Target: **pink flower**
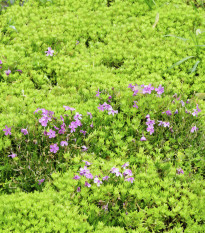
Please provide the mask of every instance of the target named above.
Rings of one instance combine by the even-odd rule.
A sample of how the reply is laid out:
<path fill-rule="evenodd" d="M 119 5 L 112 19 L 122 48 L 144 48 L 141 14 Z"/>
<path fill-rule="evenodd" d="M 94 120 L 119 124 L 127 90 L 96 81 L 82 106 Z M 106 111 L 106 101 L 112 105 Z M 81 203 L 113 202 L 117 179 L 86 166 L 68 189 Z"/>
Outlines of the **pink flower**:
<path fill-rule="evenodd" d="M 51 47 L 48 47 L 48 51 L 45 51 L 46 55 L 46 56 L 50 56 L 48 55 L 53 56 L 54 50 L 53 51 Z"/>
<path fill-rule="evenodd" d="M 85 146 L 82 146 L 82 151 L 84 152 L 88 150 L 89 149 Z"/>
<path fill-rule="evenodd" d="M 102 178 L 103 181 L 107 180 L 111 177 L 108 176 L 106 176 Z"/>
<path fill-rule="evenodd" d="M 91 166 L 89 165 L 93 164 L 87 161 L 83 161 L 85 160 L 82 161 L 85 162 L 86 167 L 87 166 Z"/>
<path fill-rule="evenodd" d="M 8 134 L 11 135 L 11 128 L 8 128 L 7 124 L 6 126 L 5 124 L 6 129 L 3 129 L 3 132 L 4 130 L 6 137 Z"/>
<path fill-rule="evenodd" d="M 90 116 L 90 119 L 92 119 L 92 114 L 90 112 L 86 112 L 88 113 L 86 114 Z"/>
<path fill-rule="evenodd" d="M 126 169 L 123 174 L 124 176 L 128 175 L 126 176 L 132 176 L 133 175 L 131 170 L 130 169 Z"/>
<path fill-rule="evenodd" d="M 73 179 L 78 180 L 80 180 L 80 176 L 77 175 L 73 177 Z"/>
<path fill-rule="evenodd" d="M 11 70 L 7 69 L 9 70 L 5 71 L 5 72 L 8 77 L 11 72 Z"/>
<path fill-rule="evenodd" d="M 21 133 L 23 133 L 25 135 L 29 134 L 28 133 L 27 129 L 21 129 Z"/>
<path fill-rule="evenodd" d="M 193 133 L 197 131 L 199 129 L 195 126 L 191 128 L 191 133 Z"/>
<path fill-rule="evenodd" d="M 121 167 L 125 169 L 128 165 L 129 167 L 129 163 L 127 161 L 126 163 L 121 166 Z"/>
<path fill-rule="evenodd" d="M 93 175 L 90 173 L 86 173 L 85 176 L 87 179 L 93 179 Z"/>
<path fill-rule="evenodd" d="M 81 192 L 81 188 L 79 186 L 77 189 L 77 192 Z"/>
<path fill-rule="evenodd" d="M 102 180 L 101 182 L 98 178 L 99 177 L 95 177 L 94 179 L 94 183 L 96 183 L 98 187 L 102 184 Z"/>
<path fill-rule="evenodd" d="M 65 108 L 66 112 L 67 110 L 74 111 L 75 109 L 71 107 L 67 106 L 62 106 Z"/>
<path fill-rule="evenodd" d="M 157 91 L 157 94 L 160 95 L 164 92 L 164 87 L 161 86 L 161 83 L 158 88 L 155 88 L 155 91 Z"/>
<path fill-rule="evenodd" d="M 64 146 L 68 146 L 68 143 L 65 141 L 61 141 L 60 145 L 63 147 Z"/>
<path fill-rule="evenodd" d="M 8 157 L 12 157 L 13 158 L 17 156 L 17 155 L 13 153 L 10 155 L 8 155 Z"/>
<path fill-rule="evenodd" d="M 143 135 L 140 140 L 141 141 L 146 141 L 146 139 Z"/>
<path fill-rule="evenodd" d="M 137 101 L 134 101 L 134 103 L 133 107 L 138 109 L 138 106 L 136 105 Z"/>
<path fill-rule="evenodd" d="M 86 174 L 90 173 L 90 170 L 86 168 L 88 167 L 86 166 L 83 167 L 85 168 L 80 168 L 80 173 L 78 173 L 82 176 Z"/>
<path fill-rule="evenodd" d="M 133 183 L 134 179 L 133 177 L 128 177 L 130 178 L 126 178 L 125 181 L 127 181 Z"/>
<path fill-rule="evenodd" d="M 177 174 L 184 174 L 184 171 L 180 168 L 179 168 L 176 170 Z"/>
<path fill-rule="evenodd" d="M 50 145 L 50 152 L 56 153 L 59 149 L 60 148 L 56 145 L 58 144 L 52 144 L 54 145 Z"/>
<path fill-rule="evenodd" d="M 49 136 L 49 138 L 55 138 L 56 137 L 55 132 L 55 131 L 51 129 L 48 133 L 47 131 L 47 136 Z"/>
<path fill-rule="evenodd" d="M 85 187 L 91 187 L 91 183 L 90 185 L 86 180 L 85 182 Z"/>
<path fill-rule="evenodd" d="M 99 96 L 101 92 L 99 92 L 99 87 L 97 92 L 96 90 L 97 95 L 96 93 L 96 97 L 100 97 Z"/>
<path fill-rule="evenodd" d="M 39 181 L 38 185 L 41 185 L 44 181 L 46 179 L 40 179 L 42 180 L 37 180 Z"/>

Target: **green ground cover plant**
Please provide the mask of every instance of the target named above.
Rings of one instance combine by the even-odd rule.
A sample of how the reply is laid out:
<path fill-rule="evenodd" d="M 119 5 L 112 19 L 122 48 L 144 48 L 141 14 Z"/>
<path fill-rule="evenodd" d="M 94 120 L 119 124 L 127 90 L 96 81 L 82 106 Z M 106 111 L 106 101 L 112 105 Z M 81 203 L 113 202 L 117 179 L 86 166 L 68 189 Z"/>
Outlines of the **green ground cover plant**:
<path fill-rule="evenodd" d="M 0 172 L 0 229 L 5 232 L 205 232 L 205 196 L 204 189 L 205 167 L 205 106 L 204 102 L 205 84 L 204 60 L 205 28 L 204 7 L 201 1 L 187 1 L 143 0 L 135 1 L 131 0 L 99 1 L 30 0 L 26 1 L 2 1 L 0 12 Z"/>

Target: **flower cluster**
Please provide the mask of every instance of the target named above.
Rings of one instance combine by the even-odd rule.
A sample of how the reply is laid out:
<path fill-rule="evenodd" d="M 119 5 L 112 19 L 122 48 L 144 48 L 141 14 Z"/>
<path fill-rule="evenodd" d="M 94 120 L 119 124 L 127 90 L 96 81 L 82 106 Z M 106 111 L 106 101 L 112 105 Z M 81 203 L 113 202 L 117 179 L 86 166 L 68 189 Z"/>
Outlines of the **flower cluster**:
<path fill-rule="evenodd" d="M 105 102 L 103 103 L 105 104 L 99 105 L 98 109 L 100 110 L 98 111 L 103 111 L 108 110 L 108 114 L 110 115 L 111 113 L 114 117 L 114 114 L 117 114 L 118 112 L 118 110 L 113 110 L 112 106 L 108 104 Z"/>
<path fill-rule="evenodd" d="M 110 180 L 110 176 L 106 176 L 102 177 L 102 180 L 99 179 L 100 175 L 96 175 L 95 178 L 88 168 L 92 163 L 91 163 L 87 161 L 83 161 L 85 162 L 85 166 L 80 168 L 79 175 L 76 175 L 72 178 L 75 180 L 80 180 L 82 176 L 83 176 L 88 179 L 87 181 L 86 179 L 84 186 L 89 188 L 93 185 L 91 185 L 92 179 L 94 184 L 95 183 L 97 186 L 98 188 L 103 182 L 101 181 L 108 181 L 109 178 Z M 128 162 L 121 166 L 124 170 L 124 172 L 120 172 L 118 168 L 113 167 L 110 171 L 110 173 L 115 174 L 116 177 L 124 177 L 124 179 L 125 181 L 133 183 L 134 179 L 132 172 L 130 169 L 126 169 L 127 166 L 129 166 L 129 164 Z M 81 188 L 79 187 L 77 187 L 77 192 L 80 192 L 81 190 Z M 88 181 L 89 179 L 91 181 Z"/>
<path fill-rule="evenodd" d="M 177 174 L 184 174 L 184 171 L 180 168 L 179 168 L 176 170 Z"/>
<path fill-rule="evenodd" d="M 151 132 L 150 133 L 151 136 L 154 132 L 154 128 L 155 120 L 151 120 L 150 117 L 149 113 L 146 117 L 147 119 L 146 125 L 149 126 L 147 128 L 147 132 Z"/>
<path fill-rule="evenodd" d="M 136 84 L 135 85 L 129 84 L 128 88 L 130 88 L 133 92 L 133 96 L 136 96 L 137 94 L 140 90 L 142 88 L 143 88 L 141 93 L 144 94 L 151 94 L 154 89 L 157 92 L 158 96 L 161 96 L 162 93 L 164 93 L 164 87 L 161 86 L 161 83 L 158 88 L 154 88 L 151 84 L 147 85 L 141 85 L 141 88 Z"/>

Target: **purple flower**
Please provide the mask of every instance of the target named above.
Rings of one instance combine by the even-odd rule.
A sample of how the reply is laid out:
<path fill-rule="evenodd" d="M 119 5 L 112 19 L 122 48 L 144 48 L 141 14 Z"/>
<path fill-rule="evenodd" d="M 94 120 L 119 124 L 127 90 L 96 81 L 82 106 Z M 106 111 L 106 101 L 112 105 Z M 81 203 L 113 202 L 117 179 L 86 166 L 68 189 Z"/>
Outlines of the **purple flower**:
<path fill-rule="evenodd" d="M 13 153 L 10 155 L 8 155 L 8 157 L 12 157 L 13 158 L 17 156 L 17 155 Z"/>
<path fill-rule="evenodd" d="M 170 125 L 170 123 L 168 122 L 163 122 L 163 126 L 165 127 L 169 127 Z"/>
<path fill-rule="evenodd" d="M 77 189 L 77 192 L 81 192 L 81 188 L 79 186 Z"/>
<path fill-rule="evenodd" d="M 84 152 L 88 150 L 89 149 L 85 146 L 82 146 L 82 151 Z"/>
<path fill-rule="evenodd" d="M 77 112 L 74 117 L 75 121 L 76 120 L 82 119 L 82 114 L 80 114 Z"/>
<path fill-rule="evenodd" d="M 107 204 L 102 206 L 102 210 L 103 209 L 106 211 L 108 211 L 108 202 Z"/>
<path fill-rule="evenodd" d="M 83 133 L 85 137 L 86 131 L 80 130 L 80 133 Z"/>
<path fill-rule="evenodd" d="M 47 135 L 47 131 L 45 131 L 47 130 L 43 131 L 43 133 L 46 137 Z"/>
<path fill-rule="evenodd" d="M 119 169 L 114 167 L 112 168 L 111 168 L 110 172 L 113 173 L 119 172 Z"/>
<path fill-rule="evenodd" d="M 76 44 L 77 45 L 80 43 L 77 39 Z"/>
<path fill-rule="evenodd" d="M 129 88 L 133 89 L 134 87 L 134 85 L 130 84 L 129 84 L 128 88 Z"/>
<path fill-rule="evenodd" d="M 64 146 L 68 146 L 68 142 L 64 141 L 61 141 L 60 145 L 63 147 Z"/>
<path fill-rule="evenodd" d="M 178 114 L 178 110 L 176 108 L 176 112 L 175 110 L 174 114 Z"/>
<path fill-rule="evenodd" d="M 11 72 L 11 70 L 7 69 L 9 70 L 5 71 L 5 72 L 8 77 Z"/>
<path fill-rule="evenodd" d="M 45 127 L 47 126 L 48 121 L 48 117 L 43 117 L 39 119 L 39 124 L 40 122 L 42 126 Z"/>
<path fill-rule="evenodd" d="M 143 90 L 143 94 L 147 94 L 145 93 L 151 94 L 151 91 L 154 90 L 154 87 L 151 86 L 151 84 L 147 85 L 145 85 Z"/>
<path fill-rule="evenodd" d="M 103 104 L 104 110 L 111 110 L 112 108 L 113 107 L 105 102 Z"/>
<path fill-rule="evenodd" d="M 164 122 L 162 121 L 157 121 L 159 122 L 158 126 L 162 126 Z"/>
<path fill-rule="evenodd" d="M 108 176 L 106 176 L 102 178 L 103 181 L 107 180 L 111 177 Z"/>
<path fill-rule="evenodd" d="M 55 132 L 55 131 L 51 129 L 48 133 L 47 131 L 47 136 L 49 136 L 49 138 L 55 138 L 56 137 Z"/>
<path fill-rule="evenodd" d="M 170 128 L 170 131 L 173 133 L 174 132 L 172 128 Z"/>
<path fill-rule="evenodd" d="M 168 116 L 172 115 L 172 114 L 170 110 L 167 110 L 166 113 Z"/>
<path fill-rule="evenodd" d="M 191 133 L 193 133 L 197 131 L 199 129 L 195 126 L 191 128 Z"/>
<path fill-rule="evenodd" d="M 87 112 L 87 115 L 90 115 L 90 119 L 92 119 L 92 114 L 89 112 Z"/>
<path fill-rule="evenodd" d="M 90 185 L 86 180 L 85 182 L 85 187 L 91 187 L 91 183 Z"/>
<path fill-rule="evenodd" d="M 185 105 L 185 104 L 183 100 L 180 101 L 180 102 L 183 108 Z"/>
<path fill-rule="evenodd" d="M 3 64 L 1 60 L 0 59 L 0 64 Z"/>
<path fill-rule="evenodd" d="M 192 114 L 194 116 L 198 116 L 198 112 L 195 108 L 194 111 Z M 186 110 L 186 112 L 187 112 L 187 111 Z"/>
<path fill-rule="evenodd" d="M 148 119 L 150 119 L 150 115 L 148 113 L 145 118 Z"/>
<path fill-rule="evenodd" d="M 74 132 L 76 131 L 74 130 L 78 127 L 75 121 L 72 121 L 69 126 L 70 130 L 71 128 L 71 133 Z"/>
<path fill-rule="evenodd" d="M 99 111 L 104 111 L 105 110 L 103 105 L 100 105 L 99 103 L 99 108 L 98 106 Z"/>
<path fill-rule="evenodd" d="M 151 136 L 154 132 L 154 126 L 152 125 L 148 125 L 147 130 L 148 133 L 149 131 Z"/>
<path fill-rule="evenodd" d="M 96 183 L 98 187 L 102 184 L 102 180 L 101 182 L 98 178 L 99 177 L 95 177 L 94 179 L 94 183 Z"/>
<path fill-rule="evenodd" d="M 59 128 L 54 125 L 53 127 L 57 130 L 59 130 Z"/>
<path fill-rule="evenodd" d="M 86 167 L 87 166 L 91 166 L 89 165 L 93 164 L 87 161 L 83 161 L 85 160 L 82 161 L 85 162 Z"/>
<path fill-rule="evenodd" d="M 46 179 L 40 179 L 42 180 L 37 180 L 39 181 L 38 185 L 41 185 L 44 181 Z"/>
<path fill-rule="evenodd" d="M 73 177 L 73 179 L 78 180 L 80 180 L 80 176 L 77 175 Z"/>
<path fill-rule="evenodd" d="M 196 107 L 198 112 L 201 112 L 201 109 L 199 109 L 198 105 L 198 103 Z"/>
<path fill-rule="evenodd" d="M 93 175 L 90 173 L 86 173 L 85 176 L 87 179 L 93 179 Z"/>
<path fill-rule="evenodd" d="M 56 153 L 59 149 L 60 148 L 56 145 L 58 144 L 54 144 L 50 145 L 50 152 Z"/>
<path fill-rule="evenodd" d="M 125 181 L 127 181 L 133 183 L 134 179 L 133 177 L 128 177 L 130 178 L 126 178 Z"/>
<path fill-rule="evenodd" d="M 132 176 L 133 175 L 131 170 L 130 169 L 126 169 L 123 174 L 124 176 L 128 175 L 126 176 Z"/>
<path fill-rule="evenodd" d="M 93 127 L 93 121 L 90 126 L 92 129 Z"/>
<path fill-rule="evenodd" d="M 86 166 L 83 167 L 85 168 L 80 168 L 80 170 L 79 174 L 82 176 L 86 174 L 90 173 L 90 170 L 86 168 L 88 167 Z"/>
<path fill-rule="evenodd" d="M 112 99 L 112 96 L 109 96 L 108 98 L 109 100 Z"/>
<path fill-rule="evenodd" d="M 125 169 L 128 165 L 129 167 L 129 163 L 127 161 L 126 163 L 121 166 L 121 167 Z"/>
<path fill-rule="evenodd" d="M 20 73 L 22 73 L 22 70 L 18 69 L 16 71 Z"/>
<path fill-rule="evenodd" d="M 146 141 L 146 139 L 143 135 L 140 140 L 141 141 Z"/>
<path fill-rule="evenodd" d="M 23 133 L 25 135 L 29 134 L 28 133 L 27 129 L 21 129 L 21 133 Z"/>
<path fill-rule="evenodd" d="M 67 112 L 67 110 L 73 111 L 76 109 L 68 106 L 63 106 Z"/>
<path fill-rule="evenodd" d="M 45 51 L 46 55 L 46 56 L 50 56 L 48 55 L 53 56 L 54 50 L 53 51 L 51 47 L 48 47 L 48 51 Z"/>
<path fill-rule="evenodd" d="M 96 93 L 96 97 L 99 97 L 99 94 L 102 92 L 99 92 L 99 87 L 97 92 L 96 90 L 97 95 Z"/>
<path fill-rule="evenodd" d="M 180 168 L 179 168 L 176 170 L 177 174 L 184 174 L 184 171 Z"/>
<path fill-rule="evenodd" d="M 134 103 L 133 107 L 137 108 L 138 110 L 138 106 L 136 105 L 137 101 L 134 101 Z"/>
<path fill-rule="evenodd" d="M 11 128 L 8 128 L 7 124 L 6 126 L 5 124 L 6 129 L 3 129 L 3 132 L 4 130 L 6 137 L 8 134 L 11 135 Z"/>
<path fill-rule="evenodd" d="M 108 114 L 110 115 L 111 113 L 114 117 L 114 114 L 117 114 L 118 112 L 118 110 L 113 110 L 112 107 L 108 109 Z"/>
<path fill-rule="evenodd" d="M 150 118 L 148 119 L 147 120 L 146 125 L 150 126 L 148 125 L 154 125 L 155 124 L 155 120 L 151 120 Z"/>
<path fill-rule="evenodd" d="M 157 94 L 160 95 L 164 92 L 164 87 L 161 86 L 161 83 L 158 88 L 155 88 L 155 91 L 157 91 Z"/>

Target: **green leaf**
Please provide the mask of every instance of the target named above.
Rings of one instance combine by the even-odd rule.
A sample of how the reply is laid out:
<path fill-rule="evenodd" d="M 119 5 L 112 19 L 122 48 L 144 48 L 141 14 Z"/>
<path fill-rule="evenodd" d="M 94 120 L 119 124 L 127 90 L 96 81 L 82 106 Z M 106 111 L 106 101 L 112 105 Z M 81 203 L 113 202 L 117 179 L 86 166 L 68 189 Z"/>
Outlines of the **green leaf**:
<path fill-rule="evenodd" d="M 180 37 L 173 35 L 165 35 L 162 37 L 174 37 L 180 39 L 184 41 L 187 41 L 188 39 Z"/>
<path fill-rule="evenodd" d="M 187 60 L 196 56 L 189 56 L 187 57 L 186 57 L 179 61 L 174 64 L 170 67 L 167 69 L 169 70 L 175 67 L 176 66 L 180 65 L 181 64 Z"/>
<path fill-rule="evenodd" d="M 195 72 L 197 67 L 200 62 L 199 60 L 198 60 L 190 71 L 190 74 L 194 72 Z"/>

